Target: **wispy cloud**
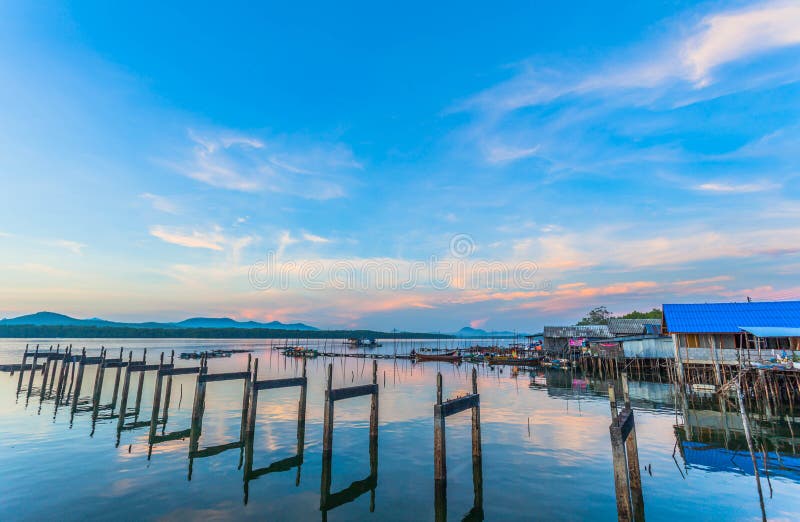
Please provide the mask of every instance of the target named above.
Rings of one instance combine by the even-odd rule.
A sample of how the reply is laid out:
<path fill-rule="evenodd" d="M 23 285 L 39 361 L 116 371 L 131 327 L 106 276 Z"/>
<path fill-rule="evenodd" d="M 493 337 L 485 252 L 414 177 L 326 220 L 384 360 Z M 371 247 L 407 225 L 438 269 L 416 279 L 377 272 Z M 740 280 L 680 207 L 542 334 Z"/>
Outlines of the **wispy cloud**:
<path fill-rule="evenodd" d="M 194 230 L 188 230 L 166 227 L 157 225 L 150 228 L 150 234 L 155 237 L 165 242 L 190 248 L 200 248 L 218 251 L 222 251 L 226 240 L 220 228 L 216 227 L 211 230 L 204 231 Z"/>
<path fill-rule="evenodd" d="M 621 90 L 641 89 L 654 90 L 668 84 L 684 82 L 693 89 L 707 88 L 714 83 L 713 72 L 724 65 L 800 44 L 800 5 L 796 2 L 774 1 L 759 3 L 746 8 L 725 10 L 709 13 L 698 22 L 688 25 L 671 27 L 671 36 L 662 40 L 642 43 L 605 62 L 588 69 L 557 69 L 525 65 L 520 73 L 510 80 L 476 95 L 457 107 L 456 110 L 481 110 L 499 114 L 525 107 L 546 104 L 562 97 L 601 94 L 618 97 Z M 636 98 L 637 102 L 652 98 Z"/>
<path fill-rule="evenodd" d="M 66 249 L 74 254 L 81 255 L 82 251 L 86 246 L 85 244 L 70 240 L 58 239 L 60 240 L 53 240 L 51 243 L 55 246 Z"/>
<path fill-rule="evenodd" d="M 314 243 L 330 243 L 331 241 L 330 239 L 317 235 L 305 232 L 302 235 L 304 240 Z"/>
<path fill-rule="evenodd" d="M 707 192 L 724 194 L 739 193 L 748 193 L 768 191 L 780 188 L 780 185 L 769 182 L 763 182 L 739 184 L 724 182 L 708 182 L 694 186 L 695 190 Z"/>
<path fill-rule="evenodd" d="M 166 197 L 150 193 L 142 193 L 139 197 L 149 202 L 155 210 L 171 214 L 178 214 L 178 208 L 176 204 Z"/>
<path fill-rule="evenodd" d="M 491 163 L 502 163 L 520 160 L 529 157 L 534 156 L 540 148 L 538 145 L 533 147 L 523 148 L 514 147 L 503 145 L 495 145 L 493 146 L 489 146 L 487 152 L 487 160 Z"/>
<path fill-rule="evenodd" d="M 683 61 L 687 66 L 690 77 L 698 87 L 706 86 L 713 81 L 712 74 L 715 68 L 727 63 L 765 53 L 772 50 L 800 44 L 800 3 L 793 1 L 774 1 L 760 3 L 743 9 L 712 14 L 703 20 L 697 33 L 689 38 L 684 47 Z"/>
<path fill-rule="evenodd" d="M 214 187 L 245 192 L 277 192 L 311 199 L 324 200 L 345 196 L 344 182 L 349 173 L 361 168 L 349 148 L 341 144 L 321 144 L 288 143 L 286 137 L 268 142 L 255 138 L 243 136 L 232 136 L 221 133 L 202 134 L 191 131 L 190 136 L 194 144 L 189 161 L 172 165 L 186 176 Z"/>

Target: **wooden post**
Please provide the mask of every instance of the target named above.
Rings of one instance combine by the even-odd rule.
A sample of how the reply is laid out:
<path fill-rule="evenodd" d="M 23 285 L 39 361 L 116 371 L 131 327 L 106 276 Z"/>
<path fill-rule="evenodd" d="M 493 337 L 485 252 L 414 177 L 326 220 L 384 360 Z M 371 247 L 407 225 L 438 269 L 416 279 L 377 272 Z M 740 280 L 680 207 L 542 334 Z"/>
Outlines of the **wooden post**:
<path fill-rule="evenodd" d="M 190 452 L 197 452 L 199 439 L 202 429 L 202 421 L 204 406 L 205 393 L 206 383 L 200 378 L 203 376 L 205 368 L 205 355 L 201 359 L 201 369 L 198 373 L 192 413 L 192 423 L 190 435 Z"/>
<path fill-rule="evenodd" d="M 164 396 L 164 405 L 162 418 L 163 422 L 162 426 L 162 435 L 165 430 L 165 428 L 168 418 L 168 413 L 170 404 L 172 388 L 173 376 L 171 373 L 167 378 L 166 388 Z M 172 349 L 170 357 L 170 366 L 174 368 L 174 350 Z"/>
<path fill-rule="evenodd" d="M 334 415 L 334 402 L 331 396 L 332 386 L 332 363 L 329 363 L 327 369 L 327 376 L 325 397 L 324 412 L 323 441 L 323 456 L 332 456 L 333 419 Z"/>
<path fill-rule="evenodd" d="M 101 392 L 104 373 L 104 365 L 106 354 L 104 350 L 101 353 L 100 360 L 97 366 L 97 368 L 94 385 L 92 396 L 93 405 L 96 407 L 99 401 Z"/>
<path fill-rule="evenodd" d="M 627 375 L 623 372 L 622 381 L 623 393 L 625 408 L 631 411 L 631 430 L 625 440 L 628 471 L 628 478 L 631 495 L 634 520 L 643 522 L 645 520 L 644 505 L 641 476 L 638 455 L 638 448 L 636 436 L 635 420 L 631 409 L 628 387 Z"/>
<path fill-rule="evenodd" d="M 472 409 L 472 450 L 473 472 L 474 503 L 473 508 L 482 510 L 482 494 L 483 490 L 482 481 L 482 449 L 481 438 L 480 415 L 480 407 L 477 403 Z M 477 380 L 477 369 L 473 367 L 472 372 L 472 394 L 478 395 Z"/>
<path fill-rule="evenodd" d="M 141 401 L 144 382 L 145 375 L 145 371 L 139 371 L 139 376 L 134 411 L 134 419 L 138 419 L 140 411 Z M 145 348 L 143 355 L 142 363 L 146 365 L 147 348 Z"/>
<path fill-rule="evenodd" d="M 370 422 L 370 440 L 378 438 L 378 411 L 379 403 L 378 405 L 377 371 L 377 361 L 373 360 L 373 378 L 372 382 L 376 385 L 375 391 L 372 395 L 371 399 Z"/>
<path fill-rule="evenodd" d="M 162 352 L 160 358 L 159 367 L 157 371 L 154 395 L 153 400 L 151 420 L 150 424 L 149 439 L 150 444 L 152 445 L 156 433 L 159 415 L 162 388 L 163 376 L 161 373 L 164 363 L 164 353 Z"/>
<path fill-rule="evenodd" d="M 50 372 L 51 359 L 52 351 L 52 346 L 48 352 L 43 369 L 43 376 L 42 383 L 40 391 L 40 401 L 44 399 L 45 394 L 47 387 L 48 379 Z"/>
<path fill-rule="evenodd" d="M 23 376 L 25 372 L 25 367 L 28 356 L 28 346 L 27 343 L 24 351 L 18 379 L 17 394 L 18 395 L 21 389 L 22 382 L 23 380 Z"/>
<path fill-rule="evenodd" d="M 73 395 L 72 412 L 74 413 L 76 410 L 79 397 L 81 389 L 83 374 L 84 374 L 86 354 L 86 349 L 83 347 L 80 362 L 78 368 L 78 372 L 76 377 Z"/>
<path fill-rule="evenodd" d="M 35 377 L 36 369 L 37 358 L 39 350 L 39 346 L 37 343 L 34 353 L 31 365 L 30 374 L 28 384 L 27 396 L 30 396 L 34 378 Z"/>
<path fill-rule="evenodd" d="M 435 481 L 446 481 L 446 454 L 445 431 L 445 417 L 440 408 L 435 407 L 434 414 L 434 475 Z M 442 377 L 439 371 L 437 374 L 437 401 L 436 406 L 442 407 Z"/>
<path fill-rule="evenodd" d="M 116 406 L 117 402 L 119 387 L 120 379 L 122 370 L 122 366 L 123 348 L 120 348 L 120 352 L 119 356 L 120 364 L 117 368 L 115 380 L 112 397 L 111 408 L 112 413 Z"/>
<path fill-rule="evenodd" d="M 678 334 L 672 334 L 673 343 L 674 343 L 675 358 L 678 381 L 681 386 L 683 386 L 685 382 L 684 369 L 682 358 L 680 353 L 679 338 L 680 338 Z"/>
<path fill-rule="evenodd" d="M 56 359 L 53 360 L 55 361 L 52 365 L 52 370 L 51 375 L 49 381 L 49 386 L 48 393 L 52 396 L 52 390 L 54 385 L 56 373 L 58 366 L 58 356 L 60 352 L 60 345 L 56 350 Z M 66 352 L 66 346 L 65 349 Z M 62 365 L 63 367 L 63 362 Z"/>
<path fill-rule="evenodd" d="M 245 435 L 246 441 L 250 441 L 254 435 L 258 394 L 258 392 L 255 386 L 251 386 L 250 393 L 249 409 L 248 413 L 246 433 Z M 253 371 L 253 382 L 257 382 L 258 374 L 259 359 L 257 357 L 254 362 Z"/>
<path fill-rule="evenodd" d="M 124 425 L 127 412 L 127 404 L 130 385 L 132 358 L 132 349 L 129 353 L 129 358 L 125 373 L 121 395 L 120 404 L 117 433 L 118 433 L 118 443 L 119 441 L 119 435 Z"/>
<path fill-rule="evenodd" d="M 616 500 L 618 512 L 618 520 L 626 522 L 632 520 L 632 511 L 631 500 L 628 481 L 628 468 L 625 453 L 625 445 L 623 439 L 621 430 L 618 425 L 618 414 L 613 383 L 609 383 L 608 388 L 609 398 L 612 417 L 612 423 L 610 428 L 615 484 Z"/>
<path fill-rule="evenodd" d="M 240 430 L 240 440 L 244 441 L 245 434 L 248 427 L 248 414 L 250 401 L 253 390 L 251 369 L 252 363 L 252 355 L 248 352 L 247 373 L 243 388 L 242 412 Z M 253 408 L 253 414 L 255 414 L 255 408 Z"/>

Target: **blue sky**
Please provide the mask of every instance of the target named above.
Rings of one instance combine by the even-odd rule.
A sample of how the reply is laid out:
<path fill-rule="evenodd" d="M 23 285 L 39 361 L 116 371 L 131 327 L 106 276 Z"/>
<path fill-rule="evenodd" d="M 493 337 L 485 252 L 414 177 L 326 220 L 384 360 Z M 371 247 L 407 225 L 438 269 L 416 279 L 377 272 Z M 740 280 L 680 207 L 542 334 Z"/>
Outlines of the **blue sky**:
<path fill-rule="evenodd" d="M 177 319 L 197 315 L 305 322 L 319 326 L 451 331 L 467 324 L 492 329 L 534 330 L 545 324 L 570 323 L 600 303 L 619 313 L 675 302 L 797 298 L 800 294 L 800 148 L 800 5 L 795 2 L 652 2 L 602 3 L 414 3 L 392 6 L 356 2 L 259 6 L 194 2 L 168 8 L 161 3 L 5 2 L 0 15 L 0 316 L 45 310 L 123 320 Z M 379 284 L 369 276 L 375 266 L 389 267 L 412 284 Z M 263 284 L 277 273 L 287 274 L 286 284 Z"/>

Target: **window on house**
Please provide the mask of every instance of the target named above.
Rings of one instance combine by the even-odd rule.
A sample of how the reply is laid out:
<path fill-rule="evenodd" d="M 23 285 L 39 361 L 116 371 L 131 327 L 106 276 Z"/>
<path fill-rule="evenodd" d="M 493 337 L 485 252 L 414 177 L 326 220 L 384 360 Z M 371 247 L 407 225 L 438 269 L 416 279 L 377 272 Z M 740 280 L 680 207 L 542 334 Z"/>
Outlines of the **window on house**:
<path fill-rule="evenodd" d="M 686 334 L 686 347 L 691 348 L 699 348 L 700 346 L 699 334 Z"/>

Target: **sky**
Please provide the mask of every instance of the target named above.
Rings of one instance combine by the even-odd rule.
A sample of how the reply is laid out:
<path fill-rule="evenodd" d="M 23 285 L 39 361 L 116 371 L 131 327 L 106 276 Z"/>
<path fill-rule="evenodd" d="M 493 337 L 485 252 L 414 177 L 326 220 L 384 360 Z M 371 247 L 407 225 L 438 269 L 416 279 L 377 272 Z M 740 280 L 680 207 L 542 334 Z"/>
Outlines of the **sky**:
<path fill-rule="evenodd" d="M 267 4 L 186 2 L 2 2 L 0 14 L 0 316 L 9 317 L 44 310 L 117 320 L 177 320 L 196 315 L 306 323 L 323 328 L 362 328 L 452 332 L 466 325 L 492 330 L 538 331 L 545 324 L 571 324 L 599 304 L 618 314 L 680 302 L 800 299 L 800 2 L 700 2 L 655 0 L 647 2 L 406 2 L 400 5 L 365 2 Z"/>

